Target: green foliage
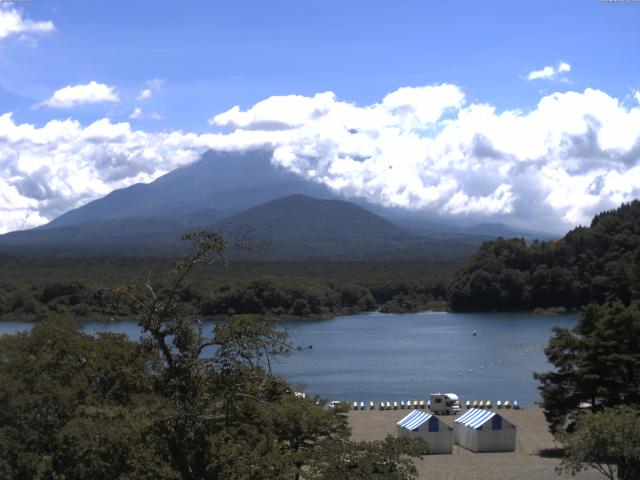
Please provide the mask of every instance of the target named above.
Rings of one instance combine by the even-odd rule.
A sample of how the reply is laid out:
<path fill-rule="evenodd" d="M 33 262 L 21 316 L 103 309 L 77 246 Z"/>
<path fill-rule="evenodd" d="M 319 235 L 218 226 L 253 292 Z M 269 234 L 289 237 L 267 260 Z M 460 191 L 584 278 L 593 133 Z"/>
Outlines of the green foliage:
<path fill-rule="evenodd" d="M 590 404 L 594 410 L 619 405 L 640 405 L 640 303 L 634 301 L 627 307 L 620 299 L 600 305 L 591 304 L 584 311 L 574 330 L 556 328 L 545 352 L 550 362 L 556 369 L 551 372 L 534 374 L 541 384 L 542 403 L 552 431 L 557 432 L 563 428 L 571 428 L 579 405 L 584 402 Z"/>
<path fill-rule="evenodd" d="M 30 332 L 0 337 L 0 469 L 2 478 L 23 479 L 50 478 L 63 474 L 69 479 L 92 478 L 119 478 L 112 470 L 125 471 L 132 468 L 145 453 L 144 444 L 148 421 L 140 412 L 152 406 L 153 373 L 157 360 L 156 354 L 142 352 L 122 335 L 104 334 L 94 337 L 82 333 L 69 321 L 54 319 L 37 324 Z"/>
<path fill-rule="evenodd" d="M 384 441 L 362 442 L 355 442 L 343 439 L 333 442 L 326 442 L 316 454 L 310 466 L 309 478 L 319 480 L 333 478 L 343 480 L 359 480 L 363 479 L 376 480 L 408 480 L 417 478 L 417 470 L 411 460 L 429 452 L 427 445 L 422 439 L 395 438 L 388 436 Z"/>
<path fill-rule="evenodd" d="M 640 478 L 640 411 L 629 407 L 617 407 L 594 414 L 586 413 L 578 419 L 575 431 L 571 434 L 566 434 L 559 436 L 560 441 L 565 450 L 564 456 L 558 469 L 559 473 L 563 471 L 573 474 L 589 469 L 594 469 L 611 480 L 631 480 Z"/>
<path fill-rule="evenodd" d="M 634 298 L 640 298 L 640 201 L 636 200 L 615 210 L 601 213 L 594 218 L 589 228 L 579 227 L 570 232 L 561 240 L 528 245 L 521 239 L 500 239 L 485 243 L 456 274 L 449 288 L 449 301 L 453 310 L 510 310 L 560 306 L 568 308 L 576 308 L 593 301 L 600 303 L 610 296 L 618 298 L 627 304 Z"/>
<path fill-rule="evenodd" d="M 386 312 L 404 312 L 446 307 L 446 288 L 456 264 L 410 263 L 294 263 L 268 264 L 231 262 L 226 270 L 222 265 L 194 271 L 181 291 L 183 307 L 194 316 L 223 316 L 230 312 L 284 318 L 330 316 L 379 309 Z M 73 257 L 54 257 L 48 258 L 4 256 L 0 254 L 0 319 L 15 320 L 36 320 L 53 315 L 62 315 L 82 320 L 115 317 L 130 317 L 135 313 L 127 302 L 116 301 L 111 294 L 114 287 L 122 284 L 124 279 L 136 279 L 143 283 L 150 272 L 155 278 L 169 275 L 165 259 L 114 257 L 77 258 Z"/>
<path fill-rule="evenodd" d="M 114 334 L 85 335 L 69 320 L 48 320 L 38 323 L 31 331 L 0 338 L 0 478 L 23 479 L 161 479 L 203 480 L 212 478 L 263 479 L 327 478 L 328 473 L 341 478 L 415 478 L 415 469 L 409 458 L 420 455 L 423 446 L 406 440 L 365 443 L 350 442 L 344 408 L 325 409 L 307 398 L 297 397 L 285 381 L 271 373 L 270 359 L 296 350 L 284 333 L 267 320 L 233 314 L 205 333 L 204 324 L 191 318 L 190 296 L 183 284 L 197 265 L 224 262 L 221 253 L 226 244 L 220 236 L 205 232 L 186 236 L 196 244 L 195 253 L 177 264 L 169 281 L 157 285 L 150 279 L 116 289 L 122 305 L 135 312 L 144 333 L 139 343 Z M 338 453 L 337 446 L 345 450 L 347 457 Z"/>

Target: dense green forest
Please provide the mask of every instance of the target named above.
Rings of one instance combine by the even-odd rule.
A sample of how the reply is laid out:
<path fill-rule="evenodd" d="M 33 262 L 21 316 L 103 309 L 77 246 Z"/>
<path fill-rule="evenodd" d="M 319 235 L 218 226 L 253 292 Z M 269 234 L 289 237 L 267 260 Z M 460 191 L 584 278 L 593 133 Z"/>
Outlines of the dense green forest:
<path fill-rule="evenodd" d="M 589 227 L 578 227 L 558 241 L 536 242 L 528 245 L 521 239 L 500 239 L 485 243 L 456 274 L 449 288 L 450 307 L 455 310 L 519 310 L 559 306 L 569 308 L 578 308 L 590 302 L 602 302 L 611 295 L 627 303 L 637 295 L 640 282 L 640 201 L 636 200 L 615 210 L 603 212 L 595 217 Z"/>
<path fill-rule="evenodd" d="M 188 305 L 192 314 L 210 317 L 231 313 L 276 316 L 281 318 L 324 316 L 380 309 L 387 312 L 403 312 L 446 307 L 447 285 L 458 264 L 377 262 L 257 263 L 229 262 L 228 267 L 214 266 L 195 273 L 183 290 L 182 300 Z M 112 294 L 114 288 L 128 283 L 133 279 L 158 278 L 168 273 L 172 262 L 166 258 L 112 257 L 57 257 L 0 255 L 0 318 L 7 320 L 34 320 L 62 314 L 80 319 L 118 316 L 129 317 L 132 313 L 127 305 L 117 301 Z"/>

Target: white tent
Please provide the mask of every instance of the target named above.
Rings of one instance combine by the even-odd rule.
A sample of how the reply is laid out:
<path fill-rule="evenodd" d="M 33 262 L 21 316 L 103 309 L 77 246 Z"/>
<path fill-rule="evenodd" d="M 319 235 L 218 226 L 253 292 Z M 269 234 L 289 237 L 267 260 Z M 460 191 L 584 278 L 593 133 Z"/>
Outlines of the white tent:
<path fill-rule="evenodd" d="M 428 444 L 430 454 L 437 454 L 452 453 L 453 443 L 453 429 L 433 415 L 419 410 L 414 410 L 409 414 L 397 423 L 398 437 L 423 438 Z"/>
<path fill-rule="evenodd" d="M 495 412 L 489 410 L 475 409 L 470 409 L 454 421 L 454 439 L 455 443 L 473 452 L 506 452 L 515 451 L 516 435 L 516 427 L 500 415 Z"/>

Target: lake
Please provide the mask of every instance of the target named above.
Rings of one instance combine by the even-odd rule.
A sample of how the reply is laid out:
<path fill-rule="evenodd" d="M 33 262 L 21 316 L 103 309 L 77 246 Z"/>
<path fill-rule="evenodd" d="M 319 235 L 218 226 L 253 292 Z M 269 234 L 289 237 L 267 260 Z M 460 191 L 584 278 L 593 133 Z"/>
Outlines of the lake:
<path fill-rule="evenodd" d="M 539 400 L 536 381 L 532 377 L 533 371 L 546 371 L 550 369 L 543 351 L 550 339 L 552 326 L 574 327 L 578 315 L 549 317 L 535 316 L 525 313 L 486 313 L 456 314 L 441 312 L 422 312 L 414 314 L 389 314 L 371 313 L 337 317 L 325 320 L 310 320 L 283 323 L 295 344 L 314 347 L 276 362 L 272 368 L 295 385 L 304 385 L 310 394 L 318 394 L 327 399 L 368 401 L 422 399 L 435 392 L 455 392 L 464 400 L 516 400 L 522 405 L 530 405 Z M 86 332 L 108 331 L 124 333 L 135 339 L 139 337 L 138 326 L 132 322 L 86 322 L 84 328 Z M 29 328 L 29 324 L 17 322 L 0 322 L 0 333 L 11 333 Z"/>

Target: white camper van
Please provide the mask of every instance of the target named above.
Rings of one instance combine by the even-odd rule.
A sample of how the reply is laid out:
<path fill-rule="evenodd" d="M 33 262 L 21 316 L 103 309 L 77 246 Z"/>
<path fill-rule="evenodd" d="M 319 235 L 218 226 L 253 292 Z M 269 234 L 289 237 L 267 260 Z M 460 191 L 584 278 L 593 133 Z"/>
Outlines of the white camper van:
<path fill-rule="evenodd" d="M 461 411 L 459 399 L 457 395 L 452 393 L 437 393 L 430 395 L 430 410 L 433 414 L 440 415 L 448 415 L 452 414 L 455 415 Z"/>

